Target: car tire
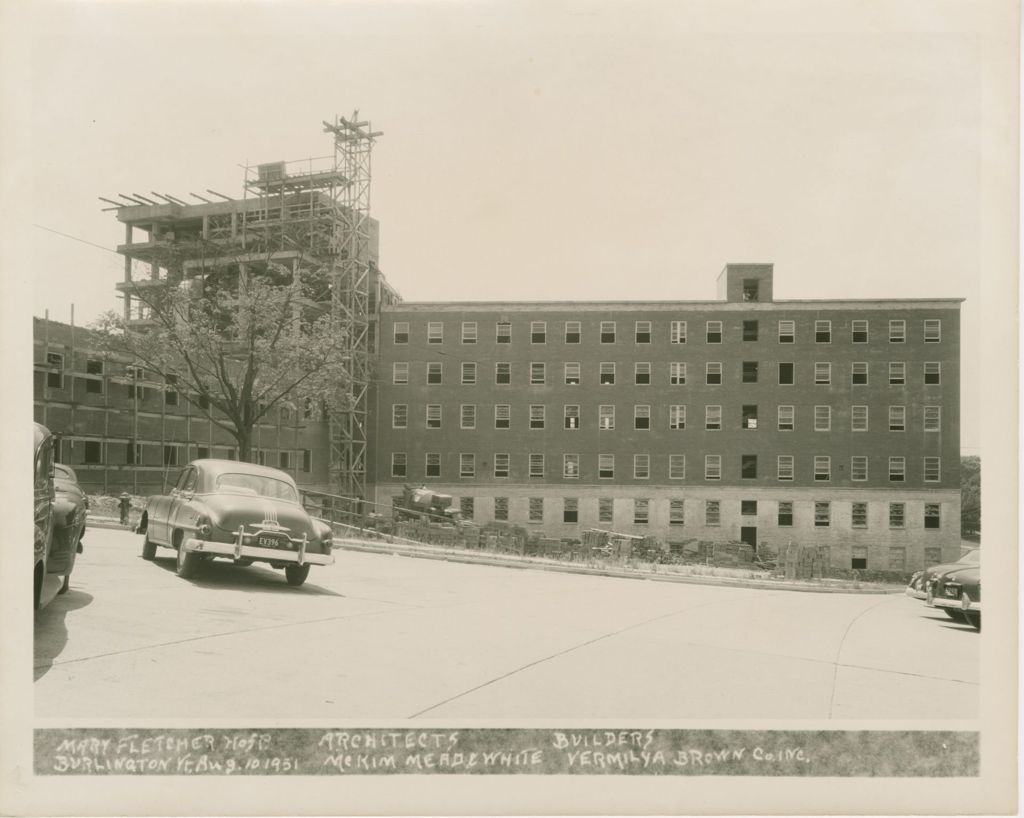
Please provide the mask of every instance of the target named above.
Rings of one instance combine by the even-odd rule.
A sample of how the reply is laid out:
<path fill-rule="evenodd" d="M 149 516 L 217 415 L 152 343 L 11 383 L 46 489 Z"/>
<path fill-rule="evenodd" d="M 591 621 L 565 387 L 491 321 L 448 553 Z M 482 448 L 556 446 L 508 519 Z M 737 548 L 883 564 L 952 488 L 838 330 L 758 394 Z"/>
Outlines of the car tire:
<path fill-rule="evenodd" d="M 202 558 L 198 553 L 186 551 L 183 543 L 179 545 L 177 552 L 176 570 L 177 576 L 187 579 L 194 577 L 198 571 Z"/>
<path fill-rule="evenodd" d="M 962 623 L 966 621 L 966 616 L 962 610 L 958 610 L 945 608 L 941 608 L 947 616 L 955 621 Z"/>
<path fill-rule="evenodd" d="M 967 611 L 963 613 L 967 623 L 979 631 L 981 630 L 981 613 L 974 611 Z"/>
<path fill-rule="evenodd" d="M 155 558 L 157 547 L 149 538 L 148 533 L 144 534 L 144 539 L 142 547 L 142 558 L 145 560 L 152 560 Z"/>
<path fill-rule="evenodd" d="M 287 584 L 293 587 L 299 587 L 304 583 L 308 576 L 311 567 L 309 563 L 302 565 L 289 565 L 285 567 L 285 573 Z"/>

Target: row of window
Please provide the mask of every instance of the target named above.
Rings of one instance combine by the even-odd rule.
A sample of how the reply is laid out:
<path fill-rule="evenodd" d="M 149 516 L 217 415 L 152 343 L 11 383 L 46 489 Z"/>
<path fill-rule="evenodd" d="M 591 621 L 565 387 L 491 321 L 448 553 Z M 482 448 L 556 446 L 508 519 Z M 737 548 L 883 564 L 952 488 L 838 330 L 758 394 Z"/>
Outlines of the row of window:
<path fill-rule="evenodd" d="M 776 460 L 776 479 L 780 481 L 794 481 L 796 474 L 796 459 L 794 455 L 777 455 Z M 894 483 L 902 483 L 907 481 L 907 459 L 902 456 L 888 456 L 888 481 Z M 718 481 L 723 479 L 723 455 L 709 454 L 704 456 L 704 480 Z M 813 456 L 813 479 L 818 482 L 831 481 L 833 472 L 831 455 Z M 850 457 L 849 476 L 855 483 L 869 480 L 869 457 L 861 455 Z M 511 453 L 494 453 L 491 457 L 493 478 L 510 479 L 512 462 Z M 577 479 L 581 477 L 582 454 L 577 453 L 562 454 L 562 478 Z M 922 457 L 922 478 L 925 483 L 941 482 L 941 457 Z M 740 479 L 756 479 L 759 475 L 759 456 L 754 454 L 739 455 Z M 686 454 L 669 454 L 668 459 L 668 480 L 686 480 Z M 476 453 L 459 453 L 459 479 L 473 479 L 478 476 Z M 545 453 L 527 453 L 528 473 L 529 478 L 546 478 L 546 459 Z M 597 455 L 597 475 L 599 479 L 615 479 L 615 454 L 601 453 Z M 404 478 L 409 476 L 409 461 L 407 452 L 391 452 L 391 477 Z M 647 454 L 633 454 L 633 479 L 651 479 L 651 456 Z M 424 461 L 424 473 L 426 477 L 442 478 L 442 463 L 441 452 L 427 452 Z"/>
<path fill-rule="evenodd" d="M 689 504 L 703 503 L 703 526 L 721 526 L 721 500 L 690 500 Z M 831 527 L 833 520 L 833 503 L 829 501 L 815 501 L 813 509 L 814 527 Z M 887 504 L 889 529 L 906 529 L 906 502 L 891 502 Z M 669 499 L 669 526 L 679 527 L 687 525 L 686 502 L 683 498 Z M 777 527 L 791 527 L 795 525 L 794 501 L 777 501 L 775 514 Z M 868 502 L 851 502 L 851 528 L 866 530 L 869 526 Z M 924 503 L 922 528 L 933 530 L 941 529 L 941 505 L 937 503 Z M 645 498 L 633 498 L 633 525 L 647 525 L 650 521 L 650 500 Z M 579 498 L 565 496 L 562 500 L 562 523 L 579 523 Z M 597 498 L 597 523 L 614 523 L 614 498 Z M 544 522 L 545 497 L 529 497 L 527 521 Z M 509 497 L 494 497 L 494 520 L 509 521 Z M 474 519 L 476 510 L 474 498 L 469 496 L 460 497 L 460 512 L 464 519 Z M 755 517 L 760 513 L 758 500 L 742 500 L 740 514 L 744 517 Z"/>
<path fill-rule="evenodd" d="M 583 342 L 582 321 L 562 321 L 561 336 L 565 344 L 579 344 Z M 668 324 L 667 340 L 672 344 L 688 343 L 688 322 L 684 320 L 670 320 Z M 634 321 L 632 337 L 635 344 L 651 344 L 654 336 L 652 320 Z M 937 343 L 941 341 L 941 319 L 924 319 L 921 325 L 921 337 L 924 343 Z M 869 320 L 852 320 L 850 327 L 850 342 L 855 343 L 868 343 L 870 339 Z M 724 339 L 724 326 L 721 320 L 704 321 L 704 339 L 706 343 L 722 343 Z M 903 319 L 888 320 L 888 342 L 903 343 L 907 341 L 907 321 Z M 815 343 L 831 343 L 833 339 L 832 320 L 814 320 L 813 335 Z M 618 323 L 614 321 L 600 321 L 598 338 L 601 344 L 615 344 L 619 336 Z M 777 338 L 779 343 L 796 343 L 796 320 L 779 320 L 777 324 Z M 548 340 L 548 321 L 531 321 L 529 332 L 530 344 L 545 344 Z M 444 321 L 431 321 L 426 323 L 426 342 L 431 345 L 444 343 Z M 743 341 L 759 341 L 761 334 L 760 321 L 755 319 L 742 320 L 741 337 Z M 461 344 L 476 344 L 479 338 L 479 324 L 475 321 L 462 321 L 461 326 Z M 495 343 L 510 344 L 513 339 L 512 322 L 499 320 L 495 325 Z M 408 344 L 410 340 L 410 322 L 400 321 L 393 324 L 393 339 L 395 344 Z"/>
<path fill-rule="evenodd" d="M 687 428 L 687 404 L 668 404 L 667 415 L 662 416 L 669 430 L 681 431 Z M 904 432 L 908 430 L 908 414 L 906 405 L 888 405 L 887 427 L 890 432 Z M 813 408 L 813 430 L 820 432 L 833 432 L 833 406 L 816 404 Z M 562 408 L 562 428 L 573 431 L 583 429 L 584 421 L 581 406 L 565 404 Z M 869 406 L 853 404 L 850 408 L 850 432 L 869 432 Z M 925 405 L 921 411 L 922 431 L 941 432 L 941 405 Z M 794 431 L 797 425 L 796 407 L 792 405 L 777 405 L 776 410 L 777 430 Z M 652 430 L 652 405 L 634 403 L 632 429 L 637 430 Z M 752 430 L 759 429 L 759 404 L 743 404 L 739 417 L 738 429 Z M 478 429 L 478 404 L 459 404 L 459 428 L 465 430 Z M 528 428 L 539 431 L 547 428 L 547 405 L 531 403 L 528 407 Z M 616 405 L 598 405 L 597 410 L 597 430 L 611 431 L 616 429 Z M 719 431 L 723 429 L 723 409 L 721 405 L 704 405 L 704 430 Z M 410 404 L 400 403 L 391 406 L 391 427 L 398 430 L 410 428 Z M 443 425 L 443 404 L 425 404 L 424 409 L 424 429 L 441 429 Z M 512 404 L 495 404 L 493 415 L 494 429 L 512 429 Z"/>
<path fill-rule="evenodd" d="M 687 385 L 688 362 L 677 361 L 667 363 L 667 384 L 674 386 Z M 886 377 L 889 385 L 907 386 L 907 363 L 902 361 L 888 362 Z M 723 383 L 726 368 L 722 362 L 706 362 L 704 366 L 704 384 L 719 385 Z M 833 383 L 833 362 L 814 362 L 813 367 L 813 383 L 817 385 L 829 385 Z M 651 362 L 634 362 L 632 385 L 652 385 L 653 370 Z M 850 384 L 856 386 L 869 384 L 869 362 L 852 362 L 850 366 Z M 761 361 L 742 361 L 741 366 L 741 383 L 759 383 L 761 376 Z M 511 362 L 494 362 L 494 384 L 499 385 L 513 385 L 513 366 Z M 548 364 L 544 362 L 530 362 L 528 384 L 533 385 L 546 385 L 548 381 Z M 923 362 L 922 377 L 924 385 L 941 385 L 941 362 Z M 612 385 L 616 383 L 617 367 L 616 362 L 599 362 L 597 375 L 599 385 Z M 566 385 L 578 385 L 582 383 L 582 368 L 580 362 L 563 362 L 563 380 Z M 776 368 L 779 385 L 794 385 L 796 381 L 796 364 L 792 362 L 780 362 Z M 392 384 L 404 385 L 410 383 L 410 362 L 392 362 Z M 479 370 L 477 362 L 461 362 L 460 383 L 464 385 L 478 384 Z M 427 362 L 426 367 L 426 384 L 437 385 L 444 383 L 444 362 Z"/>
<path fill-rule="evenodd" d="M 167 466 L 182 466 L 189 454 L 184 443 L 155 443 L 132 441 L 125 442 L 83 439 L 64 441 L 58 450 L 71 453 L 77 445 L 82 447 L 81 460 L 75 460 L 75 464 L 106 466 L 111 459 L 126 465 L 145 465 L 149 459 L 144 455 L 155 448 L 162 449 L 162 465 Z M 308 449 L 295 450 L 257 449 L 253 448 L 252 452 L 256 463 L 286 470 L 297 470 L 307 473 L 312 471 L 312 451 Z M 208 446 L 191 444 L 195 449 L 195 458 L 200 459 L 212 457 L 231 460 L 237 459 L 237 448 L 227 446 Z M 113 447 L 124 447 L 124 461 L 117 459 Z"/>

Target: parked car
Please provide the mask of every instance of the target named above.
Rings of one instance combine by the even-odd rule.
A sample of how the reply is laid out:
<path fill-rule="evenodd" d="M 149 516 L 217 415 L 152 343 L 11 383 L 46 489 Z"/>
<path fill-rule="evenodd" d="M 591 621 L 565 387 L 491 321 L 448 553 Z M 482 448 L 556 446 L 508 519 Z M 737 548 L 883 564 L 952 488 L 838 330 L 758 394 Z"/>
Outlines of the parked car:
<path fill-rule="evenodd" d="M 963 568 L 943 574 L 929 587 L 927 603 L 948 612 L 955 611 L 976 629 L 981 630 L 981 599 L 980 566 Z"/>
<path fill-rule="evenodd" d="M 68 590 L 76 555 L 82 551 L 80 541 L 85 528 L 88 502 L 71 468 L 54 462 L 54 438 L 46 427 L 36 422 L 34 426 L 34 546 L 33 591 L 34 606 L 37 610 L 49 603 L 55 596 Z"/>
<path fill-rule="evenodd" d="M 906 594 L 916 599 L 925 600 L 927 596 L 927 587 L 929 582 L 933 580 L 939 575 L 950 570 L 957 570 L 964 567 L 980 565 L 980 549 L 971 549 L 954 562 L 931 566 L 922 571 L 914 573 L 906 589 Z"/>
<path fill-rule="evenodd" d="M 154 559 L 158 545 L 177 550 L 176 572 L 185 579 L 194 576 L 204 560 L 220 558 L 245 566 L 259 561 L 284 570 L 288 585 L 299 586 L 305 582 L 311 565 L 332 565 L 332 531 L 330 525 L 309 515 L 300 503 L 300 496 L 294 480 L 286 473 L 273 468 L 230 460 L 199 459 L 184 467 L 170 494 L 149 497 L 137 530 L 144 535 L 142 557 L 148 560 Z"/>

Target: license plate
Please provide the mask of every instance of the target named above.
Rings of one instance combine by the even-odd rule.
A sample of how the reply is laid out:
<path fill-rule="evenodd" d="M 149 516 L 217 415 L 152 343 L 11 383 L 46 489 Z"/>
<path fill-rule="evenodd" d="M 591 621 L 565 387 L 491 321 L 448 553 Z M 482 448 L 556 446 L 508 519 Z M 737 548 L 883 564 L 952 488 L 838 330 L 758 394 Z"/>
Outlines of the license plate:
<path fill-rule="evenodd" d="M 945 589 L 945 596 L 951 598 L 958 598 L 959 596 L 960 589 L 956 587 L 948 587 L 948 585 Z"/>
<path fill-rule="evenodd" d="M 289 542 L 284 538 L 278 535 L 268 534 L 260 534 L 257 538 L 256 545 L 260 547 L 271 548 L 289 548 Z"/>

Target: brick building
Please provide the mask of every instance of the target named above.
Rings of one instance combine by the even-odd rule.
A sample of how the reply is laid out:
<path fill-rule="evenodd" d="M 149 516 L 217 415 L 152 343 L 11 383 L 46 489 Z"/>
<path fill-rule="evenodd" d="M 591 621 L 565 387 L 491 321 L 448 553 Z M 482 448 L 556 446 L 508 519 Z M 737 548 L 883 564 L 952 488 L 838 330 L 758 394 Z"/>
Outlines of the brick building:
<path fill-rule="evenodd" d="M 574 537 L 593 527 L 681 542 L 688 539 L 757 541 L 779 549 L 792 542 L 827 546 L 832 567 L 908 571 L 959 555 L 959 299 L 774 301 L 772 265 L 728 265 L 719 278 L 719 299 L 712 302 L 514 303 L 397 303 L 382 308 L 371 451 L 371 498 L 386 508 L 406 483 L 428 485 L 458 497 L 465 516 L 479 522 L 503 520 L 542 530 L 547 536 Z"/>

